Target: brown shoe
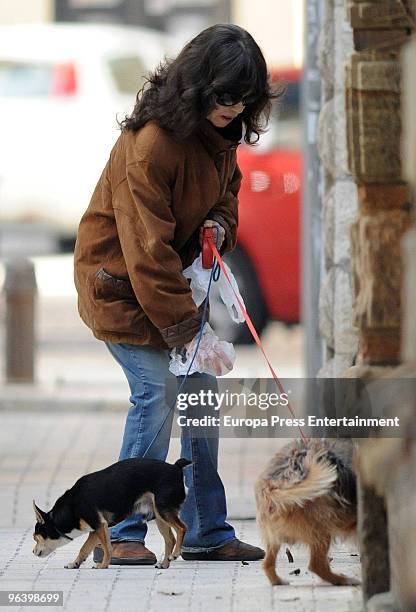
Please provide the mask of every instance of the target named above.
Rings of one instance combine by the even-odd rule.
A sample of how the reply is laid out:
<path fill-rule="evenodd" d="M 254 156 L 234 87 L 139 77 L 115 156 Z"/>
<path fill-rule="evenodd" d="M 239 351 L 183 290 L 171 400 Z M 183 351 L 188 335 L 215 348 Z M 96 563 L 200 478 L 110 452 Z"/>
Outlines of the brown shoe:
<path fill-rule="evenodd" d="M 237 539 L 235 539 L 223 546 L 210 551 L 194 552 L 182 552 L 181 555 L 184 560 L 213 561 L 256 561 L 264 558 L 265 554 L 262 549 L 245 543 Z"/>
<path fill-rule="evenodd" d="M 138 541 L 122 541 L 112 543 L 112 555 L 110 560 L 110 564 L 115 565 L 154 565 L 157 560 L 153 552 L 147 549 L 144 544 Z M 104 554 L 101 543 L 94 548 L 93 558 L 95 563 L 99 563 L 102 561 Z"/>

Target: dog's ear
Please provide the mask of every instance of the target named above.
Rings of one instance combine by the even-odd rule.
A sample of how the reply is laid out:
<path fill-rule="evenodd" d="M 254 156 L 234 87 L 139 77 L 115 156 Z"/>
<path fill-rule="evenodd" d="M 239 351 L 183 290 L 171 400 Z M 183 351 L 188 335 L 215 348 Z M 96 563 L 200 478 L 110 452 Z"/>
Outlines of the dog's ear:
<path fill-rule="evenodd" d="M 33 499 L 33 507 L 36 517 L 37 521 L 41 524 L 43 524 L 45 523 L 45 519 L 46 513 L 41 510 L 41 509 L 37 507 L 35 502 Z"/>

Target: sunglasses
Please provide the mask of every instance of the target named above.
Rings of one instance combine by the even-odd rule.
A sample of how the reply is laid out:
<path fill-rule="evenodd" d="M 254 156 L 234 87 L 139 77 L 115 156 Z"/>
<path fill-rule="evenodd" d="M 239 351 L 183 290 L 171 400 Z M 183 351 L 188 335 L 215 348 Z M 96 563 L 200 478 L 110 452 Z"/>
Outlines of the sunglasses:
<path fill-rule="evenodd" d="M 216 104 L 223 106 L 233 106 L 238 104 L 241 102 L 245 106 L 252 104 L 256 101 L 256 97 L 252 94 L 248 94 L 244 96 L 228 93 L 227 92 L 223 93 L 216 92 Z"/>

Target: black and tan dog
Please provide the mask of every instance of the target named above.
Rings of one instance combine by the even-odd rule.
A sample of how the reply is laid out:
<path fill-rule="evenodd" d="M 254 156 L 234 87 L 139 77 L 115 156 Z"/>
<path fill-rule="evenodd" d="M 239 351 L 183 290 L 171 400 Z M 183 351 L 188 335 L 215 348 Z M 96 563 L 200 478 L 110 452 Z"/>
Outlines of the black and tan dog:
<path fill-rule="evenodd" d="M 164 559 L 156 567 L 168 568 L 171 560 L 176 559 L 180 554 L 186 526 L 178 516 L 179 510 L 185 499 L 185 492 L 182 469 L 192 462 L 181 458 L 173 465 L 158 460 L 133 458 L 120 461 L 102 470 L 83 476 L 59 498 L 49 512 L 41 511 L 33 501 L 37 521 L 35 526 L 34 537 L 36 544 L 32 553 L 40 557 L 44 557 L 79 536 L 89 532 L 88 538 L 83 545 L 74 561 L 64 567 L 72 569 L 78 568 L 87 558 L 97 543 L 101 542 L 104 552 L 103 561 L 95 566 L 100 569 L 108 568 L 111 556 L 111 548 L 108 527 L 120 522 L 133 513 L 140 513 L 148 520 L 156 519 L 156 523 L 165 543 Z M 176 532 L 176 541 L 173 534 L 172 529 Z"/>
<path fill-rule="evenodd" d="M 299 542 L 307 545 L 310 550 L 310 560 L 309 569 L 324 580 L 336 585 L 354 585 L 360 583 L 353 578 L 332 572 L 329 563 L 328 552 L 333 539 L 338 536 L 347 537 L 355 534 L 357 514 L 356 499 L 356 479 L 351 467 L 352 446 L 341 442 L 333 442 L 321 440 L 312 440 L 306 443 L 299 441 L 291 442 L 273 457 L 256 483 L 255 488 L 257 508 L 257 520 L 266 549 L 266 555 L 262 565 L 271 585 L 287 584 L 276 574 L 276 559 L 280 546 L 284 543 L 293 544 Z"/>

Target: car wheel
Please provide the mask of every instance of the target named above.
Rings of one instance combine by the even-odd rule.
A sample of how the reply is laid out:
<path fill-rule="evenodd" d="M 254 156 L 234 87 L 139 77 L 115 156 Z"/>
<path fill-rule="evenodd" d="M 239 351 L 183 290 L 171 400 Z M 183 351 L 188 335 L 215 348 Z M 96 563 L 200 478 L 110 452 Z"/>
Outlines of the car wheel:
<path fill-rule="evenodd" d="M 224 260 L 230 268 L 235 278 L 244 301 L 248 313 L 259 335 L 266 325 L 268 316 L 266 307 L 253 265 L 247 255 L 241 247 L 237 247 L 234 251 L 225 255 Z M 210 323 L 219 338 L 237 344 L 251 344 L 254 340 L 246 323 L 234 323 L 231 318 L 225 305 L 220 298 L 219 292 L 215 282 L 211 285 L 210 296 Z"/>

